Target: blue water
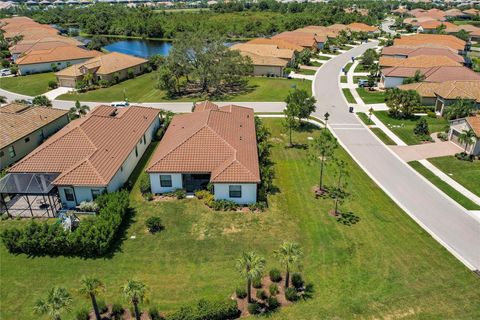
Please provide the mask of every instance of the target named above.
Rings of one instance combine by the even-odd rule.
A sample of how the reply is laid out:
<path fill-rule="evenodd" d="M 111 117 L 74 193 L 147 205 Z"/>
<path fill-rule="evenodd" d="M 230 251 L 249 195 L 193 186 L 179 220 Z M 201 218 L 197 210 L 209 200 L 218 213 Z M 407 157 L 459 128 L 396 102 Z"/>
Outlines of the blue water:
<path fill-rule="evenodd" d="M 163 56 L 167 56 L 172 45 L 172 43 L 167 41 L 152 40 L 130 39 L 123 40 L 117 41 L 103 47 L 110 52 L 117 52 L 132 55 L 143 58 L 148 58 L 153 55 L 158 54 Z"/>

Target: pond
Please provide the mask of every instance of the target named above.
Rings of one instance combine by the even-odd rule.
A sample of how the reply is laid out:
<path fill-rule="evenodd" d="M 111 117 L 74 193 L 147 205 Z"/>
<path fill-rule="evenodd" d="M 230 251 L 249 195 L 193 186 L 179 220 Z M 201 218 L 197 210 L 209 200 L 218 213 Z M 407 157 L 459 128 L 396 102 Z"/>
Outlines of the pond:
<path fill-rule="evenodd" d="M 105 46 L 104 49 L 110 52 L 118 52 L 144 58 L 148 58 L 153 55 L 158 54 L 163 56 L 167 56 L 172 45 L 172 43 L 168 41 L 153 40 L 133 39 L 122 39 L 124 40 L 115 41 Z"/>

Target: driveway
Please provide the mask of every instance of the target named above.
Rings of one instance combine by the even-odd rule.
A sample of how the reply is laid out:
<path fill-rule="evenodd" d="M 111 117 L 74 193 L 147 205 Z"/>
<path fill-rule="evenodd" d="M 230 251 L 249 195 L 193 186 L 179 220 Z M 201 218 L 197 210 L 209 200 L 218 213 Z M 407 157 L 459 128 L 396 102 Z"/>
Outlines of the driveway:
<path fill-rule="evenodd" d="M 43 94 L 44 95 L 50 100 L 52 101 L 53 100 L 57 97 L 63 94 L 65 94 L 73 90 L 72 88 L 68 87 L 58 87 L 58 88 L 51 90 Z"/>
<path fill-rule="evenodd" d="M 458 146 L 450 141 L 440 142 L 420 144 L 421 145 L 399 146 L 389 146 L 390 149 L 406 162 L 444 156 L 453 155 L 464 150 Z"/>
<path fill-rule="evenodd" d="M 313 85 L 313 92 L 318 102 L 315 116 L 321 119 L 327 110 L 330 115 L 329 124 L 332 131 L 338 138 L 341 144 L 376 183 L 413 219 L 433 237 L 472 270 L 480 269 L 480 223 L 465 210 L 452 200 L 443 195 L 426 180 L 412 169 L 374 136 L 370 130 L 362 125 L 355 115 L 348 112 L 348 105 L 342 94 L 338 81 L 340 70 L 352 57 L 360 55 L 368 48 L 376 47 L 376 42 L 369 42 L 340 55 L 328 61 L 317 71 Z"/>

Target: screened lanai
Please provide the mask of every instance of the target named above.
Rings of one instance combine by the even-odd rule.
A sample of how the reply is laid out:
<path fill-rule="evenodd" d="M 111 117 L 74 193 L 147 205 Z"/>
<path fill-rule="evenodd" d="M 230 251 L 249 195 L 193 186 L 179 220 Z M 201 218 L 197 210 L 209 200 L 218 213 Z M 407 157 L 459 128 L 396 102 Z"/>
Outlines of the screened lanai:
<path fill-rule="evenodd" d="M 27 217 L 36 218 L 43 217 L 55 217 L 57 212 L 61 207 L 57 189 L 52 182 L 59 174 L 43 173 L 9 173 L 0 180 L 0 213 L 5 213 L 11 217 Z"/>

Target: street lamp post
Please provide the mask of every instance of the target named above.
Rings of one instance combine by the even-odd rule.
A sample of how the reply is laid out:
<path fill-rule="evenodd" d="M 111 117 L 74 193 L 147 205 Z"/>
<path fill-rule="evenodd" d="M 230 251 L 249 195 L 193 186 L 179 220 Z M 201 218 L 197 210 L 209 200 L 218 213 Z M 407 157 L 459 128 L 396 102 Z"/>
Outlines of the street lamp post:
<path fill-rule="evenodd" d="M 327 125 L 330 114 L 327 112 L 324 114 L 325 124 L 325 128 L 327 128 Z"/>

